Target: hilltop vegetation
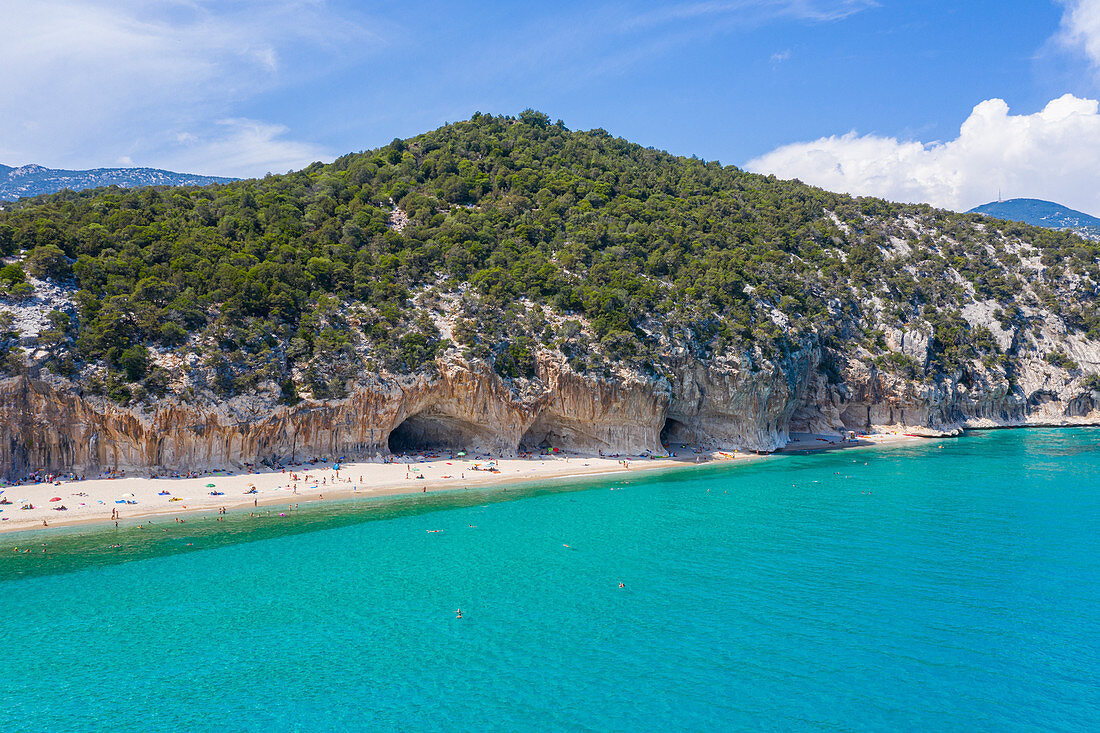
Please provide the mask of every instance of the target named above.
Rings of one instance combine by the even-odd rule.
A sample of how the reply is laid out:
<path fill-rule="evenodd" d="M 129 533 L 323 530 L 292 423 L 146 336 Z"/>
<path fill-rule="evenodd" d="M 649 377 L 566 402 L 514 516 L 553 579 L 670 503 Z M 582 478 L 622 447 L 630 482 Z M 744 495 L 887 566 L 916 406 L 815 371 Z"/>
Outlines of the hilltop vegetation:
<path fill-rule="evenodd" d="M 185 398 L 205 389 L 222 398 L 278 383 L 283 401 L 343 396 L 350 381 L 367 372 L 431 370 L 434 358 L 451 350 L 491 362 L 504 377 L 532 377 L 538 350 L 559 351 L 578 372 L 629 368 L 660 375 L 662 358 L 677 350 L 701 359 L 737 359 L 748 369 L 814 340 L 834 352 L 855 344 L 876 367 L 926 379 L 957 372 L 975 361 L 1010 372 L 1010 353 L 985 329 L 965 321 L 960 310 L 976 300 L 995 304 L 1001 324 L 1025 334 L 1040 307 L 1059 314 L 1071 331 L 1100 338 L 1100 317 L 1095 309 L 1098 245 L 1066 233 L 963 214 L 844 195 L 640 147 L 599 130 L 575 132 L 535 111 L 514 117 L 479 115 L 420 136 L 285 175 L 197 188 L 100 189 L 28 199 L 0 213 L 0 253 L 10 257 L 0 273 L 0 294 L 12 307 L 32 296 L 34 279 L 71 284 L 76 312 L 51 315 L 50 326 L 37 336 L 48 369 L 125 402 L 176 392 Z M 882 336 L 890 328 L 929 331 L 933 358 L 925 365 L 888 348 Z M 2 367 L 8 374 L 26 368 L 9 326 L 3 348 Z M 174 353 L 195 377 L 184 381 L 165 362 Z"/>

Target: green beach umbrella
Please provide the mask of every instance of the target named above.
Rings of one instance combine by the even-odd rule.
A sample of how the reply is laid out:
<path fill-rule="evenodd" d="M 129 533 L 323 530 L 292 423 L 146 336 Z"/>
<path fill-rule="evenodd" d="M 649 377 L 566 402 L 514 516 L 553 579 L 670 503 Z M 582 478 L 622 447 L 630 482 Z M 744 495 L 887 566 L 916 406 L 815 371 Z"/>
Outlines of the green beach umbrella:
<path fill-rule="evenodd" d="M 215 484 L 211 483 L 210 483 L 206 485 L 206 487 L 211 488 L 215 488 Z"/>

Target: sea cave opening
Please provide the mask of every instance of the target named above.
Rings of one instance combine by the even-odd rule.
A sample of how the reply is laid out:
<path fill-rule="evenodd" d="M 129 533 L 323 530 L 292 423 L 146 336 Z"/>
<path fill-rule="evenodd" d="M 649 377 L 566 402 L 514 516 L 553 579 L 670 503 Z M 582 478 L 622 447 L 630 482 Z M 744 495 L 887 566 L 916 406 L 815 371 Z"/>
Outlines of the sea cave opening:
<path fill-rule="evenodd" d="M 410 416 L 392 430 L 388 438 L 388 448 L 392 454 L 398 454 L 432 452 L 457 452 L 461 451 L 474 452 L 491 450 L 494 442 L 491 430 L 474 422 L 445 413 L 433 411 L 429 409 Z"/>
<path fill-rule="evenodd" d="M 660 442 L 662 446 L 671 447 L 685 444 L 691 442 L 691 433 L 685 424 L 676 419 L 669 417 L 665 421 L 660 433 Z"/>
<path fill-rule="evenodd" d="M 573 446 L 569 437 L 573 433 L 562 419 L 554 415 L 541 413 L 523 435 L 520 442 L 520 450 L 536 453 L 540 453 L 550 449 L 567 449 Z"/>

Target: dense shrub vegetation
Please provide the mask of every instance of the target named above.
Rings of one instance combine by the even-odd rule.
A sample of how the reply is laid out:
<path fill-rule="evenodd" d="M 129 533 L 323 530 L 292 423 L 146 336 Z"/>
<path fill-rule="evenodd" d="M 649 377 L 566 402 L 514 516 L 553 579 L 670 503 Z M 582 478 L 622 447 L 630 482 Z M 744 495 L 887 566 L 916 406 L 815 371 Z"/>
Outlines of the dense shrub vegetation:
<path fill-rule="evenodd" d="M 814 332 L 823 339 L 862 339 L 872 348 L 883 319 L 902 328 L 920 318 L 932 326 L 937 369 L 955 370 L 964 360 L 998 353 L 990 335 L 970 329 L 957 310 L 972 299 L 997 300 L 1000 318 L 1021 324 L 1027 299 L 1060 310 L 1073 329 L 1099 336 L 1100 318 L 1090 299 L 1070 298 L 1060 282 L 1099 282 L 1096 245 L 1069 234 L 915 206 L 855 198 L 640 147 L 600 131 L 572 132 L 534 111 L 515 118 L 478 115 L 427 134 L 290 174 L 199 188 L 102 189 L 27 199 L 0 214 L 0 254 L 27 253 L 21 261 L 0 268 L 0 298 L 28 296 L 27 275 L 77 283 L 78 322 L 52 328 L 51 346 L 64 373 L 98 362 L 110 367 L 101 389 L 125 400 L 137 389 L 161 393 L 169 380 L 152 365 L 150 347 L 197 352 L 219 395 L 240 392 L 267 378 L 279 382 L 288 401 L 296 401 L 295 368 L 316 396 L 339 396 L 344 382 L 362 368 L 421 369 L 452 345 L 491 362 L 502 376 L 530 376 L 538 347 L 558 348 L 580 370 L 613 360 L 653 369 L 663 343 L 687 343 L 700 357 L 742 353 L 752 359 L 775 358 Z M 427 314 L 449 297 L 463 313 L 449 341 Z M 1019 267 L 1022 256 L 1039 257 L 1046 270 L 1040 282 Z M 913 361 L 894 357 L 881 366 L 913 372 Z M 1019 239 L 1034 249 L 1024 256 L 1008 244 Z M 1025 298 L 1024 278 L 1036 281 Z"/>

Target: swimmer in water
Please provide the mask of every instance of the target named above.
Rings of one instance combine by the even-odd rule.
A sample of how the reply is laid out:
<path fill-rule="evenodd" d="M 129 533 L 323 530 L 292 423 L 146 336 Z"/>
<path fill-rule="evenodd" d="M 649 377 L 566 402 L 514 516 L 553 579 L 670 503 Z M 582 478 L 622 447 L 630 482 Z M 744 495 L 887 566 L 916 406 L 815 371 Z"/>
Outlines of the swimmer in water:
<path fill-rule="evenodd" d="M 623 582 L 621 582 L 620 581 L 619 586 L 620 589 L 625 588 L 625 586 Z"/>
<path fill-rule="evenodd" d="M 460 608 L 456 610 L 456 618 L 461 619 L 462 617 L 462 613 Z"/>

